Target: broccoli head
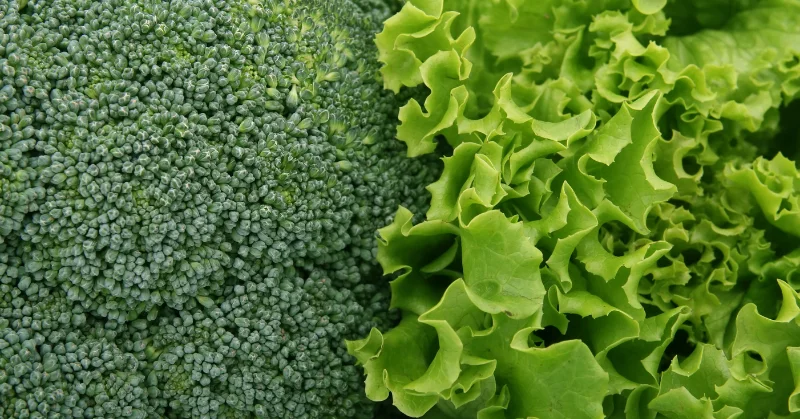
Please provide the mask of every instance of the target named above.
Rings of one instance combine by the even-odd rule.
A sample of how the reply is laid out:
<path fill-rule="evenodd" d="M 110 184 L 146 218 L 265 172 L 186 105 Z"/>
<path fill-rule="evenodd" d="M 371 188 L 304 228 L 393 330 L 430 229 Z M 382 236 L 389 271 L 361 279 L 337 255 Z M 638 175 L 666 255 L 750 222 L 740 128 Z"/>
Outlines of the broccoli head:
<path fill-rule="evenodd" d="M 399 205 L 424 213 L 424 187 L 435 178 L 436 160 L 406 160 L 402 144 L 393 140 L 397 106 L 406 100 L 381 89 L 373 37 L 390 8 L 376 0 L 194 0 L 166 1 L 13 0 L 0 4 L 0 294 L 0 397 L 0 417 L 224 417 L 347 418 L 371 417 L 372 406 L 364 399 L 362 377 L 341 343 L 391 321 L 386 287 L 376 285 L 375 230 L 388 223 Z"/>

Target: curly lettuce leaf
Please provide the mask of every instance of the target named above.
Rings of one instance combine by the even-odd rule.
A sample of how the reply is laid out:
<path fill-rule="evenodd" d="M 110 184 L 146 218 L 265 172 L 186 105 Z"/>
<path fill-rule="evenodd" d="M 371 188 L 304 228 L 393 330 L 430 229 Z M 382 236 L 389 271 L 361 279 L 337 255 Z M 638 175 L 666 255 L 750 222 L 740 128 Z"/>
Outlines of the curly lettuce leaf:
<path fill-rule="evenodd" d="M 413 224 L 413 215 L 401 209 L 392 224 L 380 232 L 378 260 L 392 278 L 392 307 L 401 311 L 404 321 L 388 332 L 373 331 L 366 340 L 349 343 L 348 349 L 366 368 L 369 397 L 380 401 L 390 396 L 405 415 L 432 419 L 603 418 L 791 418 L 800 415 L 800 304 L 796 295 L 800 285 L 798 173 L 787 130 L 788 105 L 800 95 L 800 3 L 795 0 L 486 0 L 410 0 L 377 37 L 386 88 L 423 87 L 425 100 L 412 99 L 400 109 L 398 135 L 412 157 L 444 150 L 442 176 L 427 188 L 432 197 L 425 221 Z"/>

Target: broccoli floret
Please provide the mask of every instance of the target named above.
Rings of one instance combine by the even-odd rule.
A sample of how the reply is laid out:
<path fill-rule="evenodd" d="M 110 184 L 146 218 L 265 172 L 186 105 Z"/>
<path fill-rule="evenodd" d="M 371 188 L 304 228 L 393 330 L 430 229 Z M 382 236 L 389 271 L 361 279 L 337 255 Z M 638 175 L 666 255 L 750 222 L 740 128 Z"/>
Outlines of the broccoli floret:
<path fill-rule="evenodd" d="M 363 398 L 363 380 L 341 343 L 392 321 L 386 288 L 376 285 L 379 274 L 374 264 L 375 230 L 388 223 L 399 204 L 423 213 L 426 199 L 424 186 L 432 182 L 438 167 L 434 159 L 406 159 L 404 146 L 393 140 L 399 98 L 382 89 L 372 39 L 390 8 L 373 0 L 197 0 L 165 1 L 13 0 L 0 5 L 0 239 L 0 283 L 3 287 L 2 335 L 20 334 L 37 315 L 48 319 L 46 328 L 27 332 L 34 341 L 81 348 L 75 361 L 57 359 L 60 372 L 86 360 L 94 391 L 82 390 L 78 374 L 59 376 L 52 384 L 23 381 L 14 371 L 35 371 L 49 352 L 37 343 L 23 363 L 20 343 L 0 344 L 0 391 L 7 402 L 0 405 L 0 417 L 24 417 L 23 411 L 89 417 L 203 417 L 370 418 L 373 407 Z M 94 365 L 93 351 L 98 347 L 121 363 Z M 41 405 L 38 394 L 52 387 L 65 395 Z"/>
<path fill-rule="evenodd" d="M 156 376 L 152 373 L 149 380 L 135 353 L 122 351 L 115 342 L 118 326 L 112 320 L 105 323 L 86 315 L 80 307 L 72 304 L 61 290 L 37 286 L 28 275 L 14 274 L 24 271 L 4 254 L 2 262 L 8 269 L 0 284 L 0 400 L 0 417 L 18 418 L 95 417 L 121 417 L 142 419 L 155 416 L 158 406 L 150 401 L 150 393 L 159 391 L 154 386 Z M 18 285 L 10 285 L 15 280 Z"/>
<path fill-rule="evenodd" d="M 354 330 L 362 330 L 385 305 L 385 296 L 370 285 L 357 286 L 352 290 L 339 290 L 327 285 L 330 280 L 316 270 L 305 280 L 291 269 L 277 268 L 260 279 L 235 288 L 233 294 L 214 303 L 183 312 L 181 317 L 163 319 L 150 330 L 154 346 L 165 351 L 153 365 L 159 376 L 171 380 L 162 388 L 173 409 L 183 412 L 182 416 L 219 416 L 222 406 L 255 413 L 257 417 L 287 417 L 296 418 L 315 417 L 346 418 L 371 417 L 369 412 L 364 412 L 355 390 L 361 388 L 362 379 L 346 358 L 345 351 L 338 343 Z M 367 295 L 371 293 L 378 295 L 368 306 L 354 301 L 354 294 Z"/>

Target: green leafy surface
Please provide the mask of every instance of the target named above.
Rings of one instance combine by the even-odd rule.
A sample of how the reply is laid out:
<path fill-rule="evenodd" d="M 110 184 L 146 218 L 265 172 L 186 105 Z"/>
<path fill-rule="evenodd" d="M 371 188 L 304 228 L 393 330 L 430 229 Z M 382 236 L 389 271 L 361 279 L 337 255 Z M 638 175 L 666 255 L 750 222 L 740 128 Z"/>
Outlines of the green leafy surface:
<path fill-rule="evenodd" d="M 407 337 L 432 347 L 414 380 L 382 381 L 384 388 L 402 385 L 394 405 L 411 418 L 800 418 L 800 180 L 788 104 L 800 96 L 800 2 L 795 0 L 412 0 L 388 22 L 378 39 L 386 87 L 426 86 L 428 94 L 423 106 L 412 100 L 401 111 L 398 139 L 407 144 L 410 157 L 446 149 L 441 177 L 428 187 L 432 201 L 425 220 L 413 226 L 406 211 L 383 233 L 380 257 L 386 273 L 403 272 L 392 283 L 403 313 L 402 329 L 411 320 L 424 328 Z M 368 381 L 386 376 L 365 364 Z M 403 400 L 410 394 L 427 402 L 410 407 Z M 401 229 L 403 238 L 389 239 L 385 232 Z M 411 351 L 383 356 L 414 357 Z M 351 351 L 362 360 L 368 349 Z"/>

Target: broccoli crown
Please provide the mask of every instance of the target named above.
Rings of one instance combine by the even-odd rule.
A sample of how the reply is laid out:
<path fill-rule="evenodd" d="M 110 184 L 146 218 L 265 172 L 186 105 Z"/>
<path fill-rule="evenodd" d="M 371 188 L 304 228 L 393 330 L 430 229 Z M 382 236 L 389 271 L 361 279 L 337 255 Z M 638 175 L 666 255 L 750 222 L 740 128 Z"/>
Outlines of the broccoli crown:
<path fill-rule="evenodd" d="M 2 300 L 0 304 L 0 385 L 0 417 L 21 418 L 123 417 L 140 419 L 157 416 L 155 405 L 150 403 L 149 396 L 157 394 L 156 375 L 145 373 L 135 351 L 124 351 L 115 342 L 117 330 L 116 324 L 87 323 L 87 315 L 72 304 L 60 290 L 50 294 L 23 279 L 23 284 L 17 287 L 2 286 Z"/>
<path fill-rule="evenodd" d="M 397 105 L 405 100 L 381 89 L 372 38 L 390 9 L 374 0 L 159 1 L 13 0 L 0 5 L 0 343 L 0 399 L 0 417 L 223 417 L 348 418 L 370 417 L 372 407 L 364 400 L 362 378 L 341 342 L 389 322 L 387 288 L 376 286 L 375 230 L 388 222 L 400 204 L 424 213 L 424 186 L 435 178 L 436 161 L 405 159 L 403 146 L 393 139 Z"/>

